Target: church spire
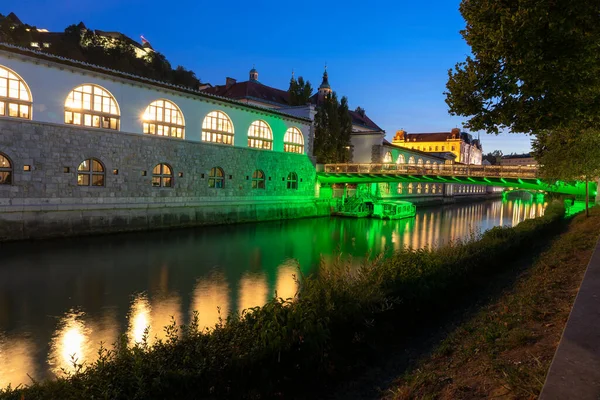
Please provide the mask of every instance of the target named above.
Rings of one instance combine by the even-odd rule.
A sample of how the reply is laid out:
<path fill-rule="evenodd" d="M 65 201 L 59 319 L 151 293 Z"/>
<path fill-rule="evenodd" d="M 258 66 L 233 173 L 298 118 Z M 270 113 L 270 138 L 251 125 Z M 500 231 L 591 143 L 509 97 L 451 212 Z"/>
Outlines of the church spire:
<path fill-rule="evenodd" d="M 325 65 L 325 70 L 324 70 L 322 82 L 318 89 L 318 101 L 320 102 L 324 100 L 326 96 L 330 95 L 332 92 L 332 90 L 328 81 L 327 65 L 326 67 Z"/>

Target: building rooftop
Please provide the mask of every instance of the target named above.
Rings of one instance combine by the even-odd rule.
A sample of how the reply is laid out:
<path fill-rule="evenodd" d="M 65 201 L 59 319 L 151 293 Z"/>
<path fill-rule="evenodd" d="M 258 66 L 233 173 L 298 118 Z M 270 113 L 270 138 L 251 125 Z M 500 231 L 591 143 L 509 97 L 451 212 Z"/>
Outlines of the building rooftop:
<path fill-rule="evenodd" d="M 524 153 L 522 154 L 517 154 L 505 155 L 500 158 L 505 159 L 515 159 L 526 158 L 530 158 L 534 157 L 530 154 L 532 153 Z"/>
<path fill-rule="evenodd" d="M 265 85 L 257 81 L 246 81 L 240 82 L 234 81 L 234 83 L 223 85 L 218 85 L 204 89 L 204 92 L 219 96 L 226 97 L 233 99 L 239 100 L 248 98 L 273 104 L 282 105 L 289 105 L 289 95 L 287 91 L 285 91 Z"/>

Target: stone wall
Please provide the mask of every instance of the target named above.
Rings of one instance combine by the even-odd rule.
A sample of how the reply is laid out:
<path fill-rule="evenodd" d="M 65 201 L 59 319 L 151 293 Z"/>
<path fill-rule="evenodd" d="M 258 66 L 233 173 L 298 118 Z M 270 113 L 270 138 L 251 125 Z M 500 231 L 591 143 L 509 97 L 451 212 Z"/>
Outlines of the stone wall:
<path fill-rule="evenodd" d="M 0 185 L 0 240 L 43 237 L 221 223 L 228 223 L 324 215 L 329 214 L 328 202 L 315 202 L 315 169 L 309 157 L 304 155 L 194 142 L 152 136 L 37 122 L 0 118 L 0 151 L 11 160 L 13 170 L 12 185 Z M 77 169 L 81 162 L 90 158 L 101 160 L 106 171 L 104 187 L 77 186 Z M 173 187 L 152 187 L 153 168 L 160 163 L 165 163 L 172 167 L 174 183 Z M 214 166 L 225 170 L 224 189 L 208 188 L 209 171 Z M 265 189 L 252 189 L 252 174 L 257 168 L 265 172 Z M 298 175 L 298 189 L 288 189 L 286 178 L 291 171 Z"/>

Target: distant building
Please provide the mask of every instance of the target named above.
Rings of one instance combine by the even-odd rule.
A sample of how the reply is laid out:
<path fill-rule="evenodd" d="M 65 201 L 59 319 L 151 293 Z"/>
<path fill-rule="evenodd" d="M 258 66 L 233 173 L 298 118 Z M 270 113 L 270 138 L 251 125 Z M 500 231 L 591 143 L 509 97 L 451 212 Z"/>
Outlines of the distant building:
<path fill-rule="evenodd" d="M 457 128 L 453 128 L 450 132 L 426 133 L 417 133 L 409 134 L 403 130 L 399 130 L 393 139 L 392 144 L 414 150 L 430 153 L 441 153 L 450 152 L 455 155 L 455 162 L 466 164 L 471 164 L 482 165 L 483 150 L 479 139 L 474 139 L 470 133 L 462 132 Z"/>
<path fill-rule="evenodd" d="M 523 154 L 502 156 L 500 161 L 500 165 L 507 166 L 537 166 L 538 164 L 537 162 L 530 153 L 525 153 Z"/>

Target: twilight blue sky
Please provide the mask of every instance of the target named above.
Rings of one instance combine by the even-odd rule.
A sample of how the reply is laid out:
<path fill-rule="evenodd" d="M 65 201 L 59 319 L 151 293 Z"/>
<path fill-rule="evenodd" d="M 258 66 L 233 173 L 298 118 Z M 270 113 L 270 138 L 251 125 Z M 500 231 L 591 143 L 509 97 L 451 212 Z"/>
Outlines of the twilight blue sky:
<path fill-rule="evenodd" d="M 287 90 L 292 68 L 296 74 L 310 80 L 315 88 L 320 84 L 324 66 L 328 66 L 330 84 L 337 93 L 348 97 L 351 108 L 362 106 L 373 120 L 386 131 L 388 140 L 401 128 L 411 132 L 447 131 L 462 124 L 464 119 L 448 115 L 443 93 L 447 77 L 447 70 L 466 57 L 470 50 L 458 32 L 466 25 L 458 10 L 459 0 L 397 1 L 321 1 L 309 0 L 298 2 L 252 0 L 248 1 L 140 0 L 22 0 L 1 2 L 0 13 L 15 12 L 24 22 L 53 31 L 61 31 L 68 25 L 82 21 L 90 28 L 122 32 L 136 40 L 142 35 L 175 66 L 181 65 L 193 70 L 204 83 L 224 84 L 226 75 L 241 80 L 248 80 L 248 72 L 255 64 L 261 83 Z M 505 153 L 530 151 L 530 139 L 522 134 L 504 134 L 497 136 L 481 134 L 485 153 L 499 148 Z"/>

